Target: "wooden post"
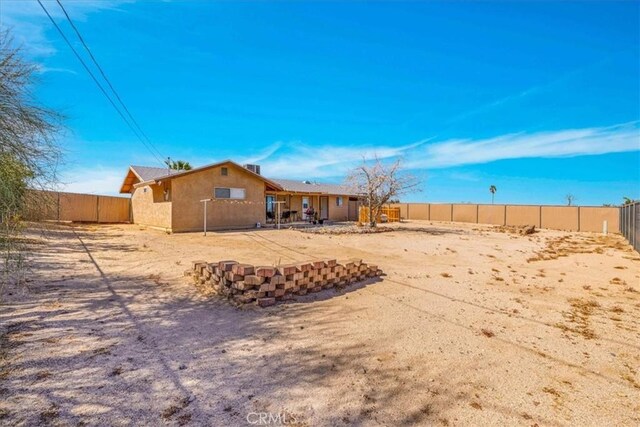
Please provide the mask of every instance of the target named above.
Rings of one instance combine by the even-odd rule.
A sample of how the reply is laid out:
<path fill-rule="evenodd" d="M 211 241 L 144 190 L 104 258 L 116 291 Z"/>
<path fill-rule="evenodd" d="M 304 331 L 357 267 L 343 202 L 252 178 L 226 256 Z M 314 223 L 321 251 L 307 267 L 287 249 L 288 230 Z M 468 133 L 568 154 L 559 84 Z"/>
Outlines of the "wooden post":
<path fill-rule="evenodd" d="M 280 205 L 286 203 L 285 201 L 278 201 L 277 198 L 277 194 L 276 197 L 276 201 L 274 202 L 276 205 L 276 222 L 278 231 L 280 229 L 280 225 L 281 213 Z"/>
<path fill-rule="evenodd" d="M 203 226 L 204 236 L 208 235 L 207 234 L 207 203 L 213 199 L 203 199 L 199 201 L 203 203 L 204 203 L 204 207 Z"/>

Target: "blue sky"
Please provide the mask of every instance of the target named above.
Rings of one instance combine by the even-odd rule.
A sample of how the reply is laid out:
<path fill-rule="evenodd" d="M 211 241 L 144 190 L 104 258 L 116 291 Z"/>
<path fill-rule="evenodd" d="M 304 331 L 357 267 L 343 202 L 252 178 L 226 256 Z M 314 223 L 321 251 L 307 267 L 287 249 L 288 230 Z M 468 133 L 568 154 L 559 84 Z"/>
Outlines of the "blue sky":
<path fill-rule="evenodd" d="M 161 154 L 200 165 L 227 158 L 261 164 L 264 175 L 336 182 L 365 156 L 377 155 L 387 160 L 403 157 L 406 167 L 422 180 L 423 191 L 402 198 L 409 201 L 490 202 L 489 185 L 497 185 L 496 202 L 563 204 L 566 193 L 575 195 L 579 204 L 592 205 L 621 202 L 622 195 L 640 199 L 640 2 L 461 2 L 252 2 L 61 0 L 128 107 Z M 61 174 L 69 191 L 116 194 L 129 164 L 157 165 L 157 161 L 134 136 L 97 89 L 34 0 L 8 0 L 0 3 L 1 26 L 10 27 L 29 58 L 40 64 L 38 98 L 67 115 L 67 129 L 61 137 L 67 161 Z M 80 52 L 82 48 L 54 0 L 44 3 Z"/>

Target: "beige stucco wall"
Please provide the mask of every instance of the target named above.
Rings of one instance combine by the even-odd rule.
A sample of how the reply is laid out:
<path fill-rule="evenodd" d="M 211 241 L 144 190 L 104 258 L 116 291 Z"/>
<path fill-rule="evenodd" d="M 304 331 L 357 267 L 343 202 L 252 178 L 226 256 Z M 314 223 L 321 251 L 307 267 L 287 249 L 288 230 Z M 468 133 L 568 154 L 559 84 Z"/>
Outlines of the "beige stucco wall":
<path fill-rule="evenodd" d="M 430 204 L 430 220 L 435 221 L 452 221 L 452 204 Z"/>
<path fill-rule="evenodd" d="M 619 218 L 620 214 L 620 209 L 616 207 L 580 207 L 580 231 L 602 232 L 604 219 L 608 221 L 608 232 L 619 232 L 620 230 Z"/>
<path fill-rule="evenodd" d="M 259 178 L 244 171 L 239 167 L 228 164 L 197 172 L 177 177 L 172 180 L 172 227 L 174 232 L 194 231 L 203 230 L 203 224 L 204 204 L 199 200 L 214 198 L 214 187 L 237 188 L 245 188 L 245 200 L 237 200 L 215 199 L 207 204 L 207 229 L 244 228 L 254 227 L 257 222 L 264 223 L 266 218 L 265 183 Z M 228 176 L 221 176 L 221 167 L 228 167 Z"/>
<path fill-rule="evenodd" d="M 478 223 L 484 224 L 503 225 L 505 224 L 505 205 L 478 205 Z"/>
<path fill-rule="evenodd" d="M 453 222 L 468 222 L 477 223 L 477 216 L 478 210 L 477 205 L 473 204 L 453 204 Z"/>
<path fill-rule="evenodd" d="M 534 225 L 539 228 L 540 226 L 540 206 L 508 205 L 506 211 L 506 224 L 514 226 L 530 225 Z"/>
<path fill-rule="evenodd" d="M 342 196 L 342 206 L 339 207 L 335 204 L 337 203 L 336 199 L 340 196 L 329 196 L 329 219 L 333 221 L 348 221 L 348 208 L 349 196 Z"/>
<path fill-rule="evenodd" d="M 172 203 L 169 201 L 164 201 L 164 191 L 165 187 L 160 185 L 152 185 L 135 188 L 131 198 L 131 203 L 133 222 L 139 224 L 171 230 L 171 207 Z"/>
<path fill-rule="evenodd" d="M 579 223 L 579 208 L 571 206 L 541 206 L 541 218 L 542 218 L 540 227 L 543 228 L 571 231 L 578 231 Z"/>

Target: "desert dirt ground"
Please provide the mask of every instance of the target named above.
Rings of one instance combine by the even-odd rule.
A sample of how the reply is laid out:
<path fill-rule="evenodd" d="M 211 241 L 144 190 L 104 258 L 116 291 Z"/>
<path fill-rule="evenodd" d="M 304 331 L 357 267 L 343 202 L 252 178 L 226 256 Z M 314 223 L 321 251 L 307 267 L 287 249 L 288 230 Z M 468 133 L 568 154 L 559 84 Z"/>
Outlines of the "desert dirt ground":
<path fill-rule="evenodd" d="M 486 226 L 413 221 L 392 232 L 363 235 L 315 235 L 292 230 L 260 230 L 172 235 L 134 225 L 81 225 L 52 227 L 34 246 L 27 290 L 10 289 L 0 310 L 0 425 L 251 425 L 260 413 L 278 414 L 289 425 L 539 425 L 638 425 L 640 421 L 640 257 L 620 236 L 543 230 L 531 236 L 514 235 Z M 183 273 L 193 260 L 230 260 L 267 265 L 322 258 L 346 259 L 354 256 L 379 265 L 387 275 L 337 292 L 333 289 L 265 309 L 254 307 L 237 308 L 221 299 L 201 296 Z"/>

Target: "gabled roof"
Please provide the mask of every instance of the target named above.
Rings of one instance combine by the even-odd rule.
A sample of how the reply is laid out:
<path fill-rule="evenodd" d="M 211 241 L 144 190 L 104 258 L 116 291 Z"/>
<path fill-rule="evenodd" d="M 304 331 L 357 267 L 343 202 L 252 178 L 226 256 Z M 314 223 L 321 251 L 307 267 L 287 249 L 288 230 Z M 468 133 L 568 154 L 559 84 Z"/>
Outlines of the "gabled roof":
<path fill-rule="evenodd" d="M 140 166 L 132 165 L 131 168 L 140 178 L 143 182 L 152 180 L 157 177 L 161 176 L 165 176 L 171 174 L 176 174 L 182 171 L 171 170 L 167 168 L 150 167 L 144 166 Z"/>
<path fill-rule="evenodd" d="M 120 189 L 120 193 L 130 193 L 134 187 L 138 186 L 176 178 L 182 176 L 227 164 L 232 165 L 240 169 L 246 173 L 254 176 L 265 182 L 269 186 L 268 190 L 292 192 L 298 193 L 340 195 L 357 196 L 356 192 L 344 185 L 315 183 L 315 182 L 284 179 L 270 179 L 255 173 L 230 160 L 226 160 L 218 163 L 211 164 L 185 171 L 171 170 L 167 168 L 140 166 L 133 165 L 129 167 L 129 170 Z"/>
<path fill-rule="evenodd" d="M 207 165 L 189 170 L 172 170 L 167 168 L 163 168 L 139 166 L 130 166 L 129 170 L 121 187 L 120 193 L 130 193 L 133 187 L 143 184 L 148 184 L 164 180 L 170 180 L 182 176 L 202 171 L 227 164 L 232 165 L 240 169 L 246 173 L 254 176 L 262 180 L 275 189 L 280 190 L 279 185 L 268 179 L 247 169 L 236 163 L 230 160 L 227 160 Z"/>
<path fill-rule="evenodd" d="M 271 180 L 280 185 L 283 190 L 292 192 L 303 193 L 314 193 L 336 195 L 344 195 L 357 196 L 356 192 L 352 189 L 345 185 L 317 183 L 308 181 L 303 181 L 286 179 L 272 178 Z"/>

